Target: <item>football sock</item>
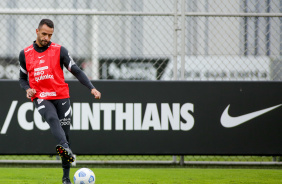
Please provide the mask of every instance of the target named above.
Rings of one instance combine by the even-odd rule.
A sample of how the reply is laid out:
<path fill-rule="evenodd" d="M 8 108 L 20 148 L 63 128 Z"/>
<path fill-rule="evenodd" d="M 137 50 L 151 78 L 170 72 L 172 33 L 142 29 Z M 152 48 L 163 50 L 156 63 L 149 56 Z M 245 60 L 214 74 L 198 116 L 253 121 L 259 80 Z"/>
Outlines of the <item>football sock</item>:
<path fill-rule="evenodd" d="M 63 178 L 69 178 L 70 170 L 70 168 L 63 168 Z"/>

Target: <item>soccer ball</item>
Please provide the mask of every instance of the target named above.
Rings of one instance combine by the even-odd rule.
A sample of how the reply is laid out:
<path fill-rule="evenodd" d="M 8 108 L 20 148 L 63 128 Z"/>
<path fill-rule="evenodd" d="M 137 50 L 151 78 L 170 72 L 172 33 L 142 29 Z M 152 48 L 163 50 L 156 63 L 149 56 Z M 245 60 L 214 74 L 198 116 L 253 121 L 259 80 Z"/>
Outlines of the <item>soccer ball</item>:
<path fill-rule="evenodd" d="M 75 174 L 74 175 L 74 179 L 73 177 L 74 183 L 75 184 L 94 184 L 96 179 L 95 175 L 93 171 L 87 168 L 80 168 L 82 169 L 77 170 Z"/>

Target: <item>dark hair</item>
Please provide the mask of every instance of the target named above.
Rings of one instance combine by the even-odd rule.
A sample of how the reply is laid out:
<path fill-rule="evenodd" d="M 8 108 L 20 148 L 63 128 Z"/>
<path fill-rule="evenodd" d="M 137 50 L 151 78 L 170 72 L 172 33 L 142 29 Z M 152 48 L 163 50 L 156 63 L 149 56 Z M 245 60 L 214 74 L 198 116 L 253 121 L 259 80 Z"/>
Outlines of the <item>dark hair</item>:
<path fill-rule="evenodd" d="M 39 29 L 45 24 L 50 28 L 54 28 L 54 24 L 52 20 L 48 19 L 42 19 L 39 24 L 38 29 Z"/>

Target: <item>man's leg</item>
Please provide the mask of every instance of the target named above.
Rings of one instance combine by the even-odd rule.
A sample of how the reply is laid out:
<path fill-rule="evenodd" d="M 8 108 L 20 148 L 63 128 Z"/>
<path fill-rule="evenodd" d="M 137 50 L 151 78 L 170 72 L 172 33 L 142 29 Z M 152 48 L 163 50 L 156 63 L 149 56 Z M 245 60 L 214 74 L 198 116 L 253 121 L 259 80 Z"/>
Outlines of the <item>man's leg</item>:
<path fill-rule="evenodd" d="M 50 100 L 36 99 L 35 98 L 34 103 L 37 109 L 41 115 L 44 119 L 49 125 L 52 133 L 61 147 L 62 151 L 68 151 L 67 154 L 68 156 L 70 151 L 72 155 L 72 153 L 70 149 L 69 150 L 68 139 L 68 135 L 70 128 L 70 124 L 67 126 L 62 127 L 61 118 L 61 113 L 60 109 L 58 112 L 58 108 L 56 102 L 60 100 Z M 68 158 L 62 157 L 62 165 L 64 174 L 63 177 L 63 184 L 71 184 L 69 177 L 70 167 L 70 163 Z"/>
<path fill-rule="evenodd" d="M 68 141 L 69 144 L 69 136 L 71 120 L 72 113 L 69 99 L 59 99 L 61 100 L 56 100 L 56 107 L 61 126 L 65 133 L 67 141 Z M 63 157 L 62 158 L 63 177 L 63 182 L 65 179 L 69 179 L 70 168 L 71 166 L 70 162 L 67 158 Z M 70 145 L 68 144 L 69 149 L 70 149 Z"/>
<path fill-rule="evenodd" d="M 55 138 L 58 144 L 65 145 L 63 144 L 68 144 L 68 142 L 66 138 L 65 132 L 61 126 L 61 125 L 57 112 L 56 108 L 52 102 L 52 101 L 40 99 L 36 99 L 35 98 L 34 103 L 38 111 L 44 119 L 49 125 L 51 130 L 51 132 Z"/>
<path fill-rule="evenodd" d="M 58 116 L 60 123 L 61 128 L 64 132 L 65 136 L 65 139 L 68 141 L 64 144 L 60 144 L 56 146 L 56 149 L 59 155 L 62 157 L 66 158 L 67 161 L 71 163 L 75 159 L 71 150 L 68 143 L 70 127 L 71 115 L 72 112 L 71 111 L 70 101 L 67 97 L 67 99 L 62 99 L 54 100 L 54 104 L 56 108 Z"/>

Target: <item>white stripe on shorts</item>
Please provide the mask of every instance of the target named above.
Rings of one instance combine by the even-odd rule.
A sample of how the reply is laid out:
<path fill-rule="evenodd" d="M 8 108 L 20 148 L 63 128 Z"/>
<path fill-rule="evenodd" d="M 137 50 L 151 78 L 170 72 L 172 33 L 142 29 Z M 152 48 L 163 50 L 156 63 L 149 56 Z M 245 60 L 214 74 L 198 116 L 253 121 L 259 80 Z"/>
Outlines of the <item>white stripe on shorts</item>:
<path fill-rule="evenodd" d="M 38 107 L 38 111 L 43 108 L 45 108 L 45 105 L 40 106 Z"/>
<path fill-rule="evenodd" d="M 65 114 L 65 118 L 66 117 L 71 113 L 71 107 L 70 107 Z"/>

